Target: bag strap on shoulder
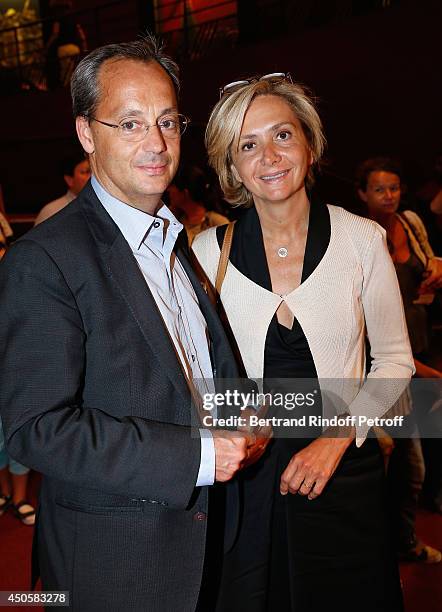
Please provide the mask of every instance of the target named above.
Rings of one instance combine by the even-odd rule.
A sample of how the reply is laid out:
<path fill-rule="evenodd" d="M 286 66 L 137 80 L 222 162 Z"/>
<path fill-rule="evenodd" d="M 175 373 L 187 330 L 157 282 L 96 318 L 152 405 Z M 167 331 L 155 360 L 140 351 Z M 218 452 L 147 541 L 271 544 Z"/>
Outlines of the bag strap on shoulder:
<path fill-rule="evenodd" d="M 402 212 L 398 212 L 400 213 L 396 213 L 402 222 L 402 223 L 408 230 L 410 234 L 411 234 L 418 245 L 424 256 L 426 261 L 426 265 L 428 265 L 429 258 L 426 251 L 425 246 L 422 242 L 420 234 L 417 229 L 414 225 L 411 219 L 407 218 L 407 216 Z"/>
<path fill-rule="evenodd" d="M 218 297 L 220 296 L 221 289 L 225 276 L 232 244 L 234 227 L 236 221 L 228 223 L 224 238 L 220 255 L 215 283 L 215 290 Z"/>

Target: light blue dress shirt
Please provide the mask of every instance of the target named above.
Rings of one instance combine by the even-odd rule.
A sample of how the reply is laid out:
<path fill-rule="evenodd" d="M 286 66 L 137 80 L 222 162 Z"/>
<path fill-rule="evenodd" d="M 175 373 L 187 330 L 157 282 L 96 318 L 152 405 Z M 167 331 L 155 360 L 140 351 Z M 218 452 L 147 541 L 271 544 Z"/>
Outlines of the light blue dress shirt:
<path fill-rule="evenodd" d="M 107 192 L 93 175 L 91 184 L 99 200 L 119 228 L 130 247 L 160 312 L 191 390 L 193 397 L 200 395 L 208 391 L 213 375 L 209 351 L 207 325 L 199 307 L 198 301 L 189 279 L 179 260 L 173 251 L 176 240 L 183 227 L 165 205 L 160 208 L 155 217 L 147 213 L 122 202 Z M 201 436 L 201 460 L 196 486 L 212 485 L 215 477 L 215 453 L 213 439 L 209 430 L 203 429 L 199 431 Z"/>

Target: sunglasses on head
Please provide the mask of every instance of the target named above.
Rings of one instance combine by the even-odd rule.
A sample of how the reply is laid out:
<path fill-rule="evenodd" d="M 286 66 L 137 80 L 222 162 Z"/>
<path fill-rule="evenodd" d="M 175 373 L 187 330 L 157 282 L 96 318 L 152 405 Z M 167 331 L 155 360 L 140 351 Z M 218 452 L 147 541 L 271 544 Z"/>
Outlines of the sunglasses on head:
<path fill-rule="evenodd" d="M 275 84 L 285 81 L 292 83 L 292 78 L 289 72 L 285 73 L 281 72 L 272 73 L 266 74 L 260 77 L 255 77 L 247 79 L 231 82 L 224 86 L 219 89 L 220 98 L 227 94 L 228 95 L 250 84 L 262 81 L 266 81 Z"/>

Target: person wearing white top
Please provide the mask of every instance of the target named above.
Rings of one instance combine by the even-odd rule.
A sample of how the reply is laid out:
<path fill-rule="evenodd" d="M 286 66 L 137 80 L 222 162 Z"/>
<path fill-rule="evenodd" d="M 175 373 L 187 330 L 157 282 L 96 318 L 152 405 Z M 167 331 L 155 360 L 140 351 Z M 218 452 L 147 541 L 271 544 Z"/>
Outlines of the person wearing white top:
<path fill-rule="evenodd" d="M 62 196 L 50 202 L 42 207 L 35 220 L 34 225 L 37 225 L 58 212 L 75 199 L 86 184 L 91 176 L 89 159 L 85 158 L 84 152 L 79 154 L 65 159 L 63 163 L 63 177 L 65 182 L 68 187 L 68 191 Z"/>
<path fill-rule="evenodd" d="M 348 413 L 341 430 L 304 429 L 300 439 L 295 430 L 284 435 L 280 427 L 260 461 L 239 475 L 243 500 L 242 521 L 235 547 L 225 555 L 217 612 L 251 609 L 258 611 L 319 612 L 328 608 L 373 612 L 397 612 L 403 609 L 397 564 L 390 540 L 386 512 L 383 463 L 377 439 L 367 437 L 370 426 L 364 418 L 379 419 L 398 399 L 414 369 L 397 280 L 385 241 L 385 232 L 377 224 L 316 200 L 311 195 L 314 165 L 320 160 L 324 143 L 320 119 L 306 92 L 286 74 L 278 73 L 228 84 L 221 91 L 221 97 L 210 117 L 206 133 L 209 162 L 218 174 L 226 201 L 249 208 L 234 226 L 233 240 L 220 298 L 249 377 L 263 378 L 263 389 L 296 390 L 300 379 L 318 383 L 323 393 L 324 409 L 327 394 L 340 398 L 337 414 Z M 210 280 L 214 285 L 226 226 L 207 230 L 196 237 L 192 248 Z M 311 408 L 299 407 L 298 416 L 321 416 L 321 402 Z M 373 361 L 367 377 L 365 370 L 365 337 L 369 338 Z"/>

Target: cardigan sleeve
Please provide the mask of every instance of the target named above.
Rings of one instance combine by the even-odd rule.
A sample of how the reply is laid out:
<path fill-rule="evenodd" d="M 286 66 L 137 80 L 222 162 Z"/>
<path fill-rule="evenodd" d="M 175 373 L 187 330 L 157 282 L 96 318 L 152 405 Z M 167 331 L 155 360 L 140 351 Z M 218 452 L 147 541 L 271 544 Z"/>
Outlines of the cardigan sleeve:
<path fill-rule="evenodd" d="M 212 227 L 195 236 L 194 240 L 191 247 L 209 280 L 214 286 L 220 255 L 220 251 L 216 236 L 216 227 Z"/>
<path fill-rule="evenodd" d="M 351 415 L 356 416 L 356 445 L 360 447 L 373 423 L 368 420 L 382 416 L 392 407 L 406 387 L 415 370 L 407 329 L 400 290 L 394 266 L 388 250 L 384 231 L 376 224 L 372 239 L 362 260 L 363 282 L 361 295 L 368 338 L 370 342 L 372 362 L 370 371 L 360 391 L 349 407 Z"/>

